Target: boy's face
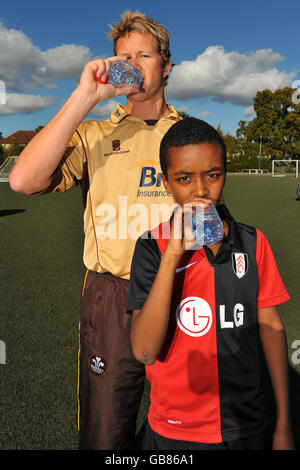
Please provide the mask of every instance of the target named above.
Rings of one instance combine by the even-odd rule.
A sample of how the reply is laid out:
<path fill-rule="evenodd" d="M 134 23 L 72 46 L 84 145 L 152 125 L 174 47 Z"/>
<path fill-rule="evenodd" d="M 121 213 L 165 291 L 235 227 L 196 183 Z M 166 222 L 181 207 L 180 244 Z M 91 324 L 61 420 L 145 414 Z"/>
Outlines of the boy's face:
<path fill-rule="evenodd" d="M 172 147 L 168 149 L 168 160 L 169 164 L 167 172 L 168 180 L 162 174 L 162 179 L 167 192 L 172 193 L 176 202 L 181 205 L 200 202 L 202 198 L 208 199 L 217 206 L 221 200 L 225 177 L 221 147 L 217 144 L 209 142 L 204 143 L 179 147 Z"/>
<path fill-rule="evenodd" d="M 128 35 L 120 37 L 117 42 L 116 47 L 117 55 L 121 55 L 127 57 L 127 60 L 141 70 L 142 77 L 143 81 L 139 93 L 129 96 L 134 101 L 144 101 L 158 97 L 163 93 L 164 87 L 164 78 L 169 74 L 171 67 L 171 62 L 164 67 L 162 67 L 162 58 L 158 52 L 156 39 L 150 33 L 142 34 L 136 31 L 131 31 Z"/>

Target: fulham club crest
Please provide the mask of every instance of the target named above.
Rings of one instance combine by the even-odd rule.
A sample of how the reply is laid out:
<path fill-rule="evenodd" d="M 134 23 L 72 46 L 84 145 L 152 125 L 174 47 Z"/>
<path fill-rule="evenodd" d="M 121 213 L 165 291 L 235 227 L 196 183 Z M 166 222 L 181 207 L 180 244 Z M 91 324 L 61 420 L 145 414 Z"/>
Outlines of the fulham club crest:
<path fill-rule="evenodd" d="M 245 253 L 233 253 L 232 256 L 232 264 L 233 270 L 237 277 L 237 278 L 241 279 L 247 272 L 248 268 L 248 255 Z"/>

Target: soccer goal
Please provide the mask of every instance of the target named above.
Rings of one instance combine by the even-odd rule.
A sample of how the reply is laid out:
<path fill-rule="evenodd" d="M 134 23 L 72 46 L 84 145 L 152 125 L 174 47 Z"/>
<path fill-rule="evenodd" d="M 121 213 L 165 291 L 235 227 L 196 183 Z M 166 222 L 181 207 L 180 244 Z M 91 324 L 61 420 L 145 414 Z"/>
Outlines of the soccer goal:
<path fill-rule="evenodd" d="M 19 156 L 13 156 L 9 157 L 4 161 L 0 167 L 0 182 L 8 182 L 9 180 L 9 175 L 13 168 L 15 164 L 18 157 Z"/>
<path fill-rule="evenodd" d="M 242 169 L 241 171 L 242 173 L 253 174 L 268 174 L 269 172 L 269 170 L 267 169 Z"/>
<path fill-rule="evenodd" d="M 273 160 L 272 163 L 272 177 L 290 176 L 298 178 L 299 176 L 299 160 Z"/>

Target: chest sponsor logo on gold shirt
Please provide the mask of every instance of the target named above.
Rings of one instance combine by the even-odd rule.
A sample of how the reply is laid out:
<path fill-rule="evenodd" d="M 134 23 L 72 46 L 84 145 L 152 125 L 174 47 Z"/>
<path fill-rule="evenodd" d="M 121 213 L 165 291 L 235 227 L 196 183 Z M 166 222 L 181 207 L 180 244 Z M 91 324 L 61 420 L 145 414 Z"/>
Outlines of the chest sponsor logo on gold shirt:
<path fill-rule="evenodd" d="M 143 160 L 134 164 L 127 168 L 129 170 L 133 170 L 139 168 L 141 169 L 139 185 L 137 192 L 137 197 L 171 197 L 171 195 L 165 190 L 163 186 L 161 177 L 162 173 L 157 170 L 158 162 L 153 160 Z"/>
<path fill-rule="evenodd" d="M 103 154 L 105 155 L 103 156 L 108 157 L 112 155 L 119 155 L 126 154 L 130 153 L 130 150 L 122 150 L 121 147 L 121 141 L 116 139 L 111 142 L 112 150 L 111 152 L 107 152 Z"/>

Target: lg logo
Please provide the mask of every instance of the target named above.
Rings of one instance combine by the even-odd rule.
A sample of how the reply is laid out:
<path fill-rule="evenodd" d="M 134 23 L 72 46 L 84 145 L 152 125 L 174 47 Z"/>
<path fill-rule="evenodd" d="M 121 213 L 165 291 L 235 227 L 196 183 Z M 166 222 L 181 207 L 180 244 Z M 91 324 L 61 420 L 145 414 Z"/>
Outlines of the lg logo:
<path fill-rule="evenodd" d="M 190 336 L 197 337 L 205 335 L 211 328 L 213 317 L 212 311 L 210 305 L 203 298 L 191 296 L 182 300 L 178 306 L 176 312 L 176 319 L 178 327 L 186 334 Z M 232 312 L 226 312 L 226 305 L 219 305 L 219 311 L 220 325 L 221 329 L 228 328 L 238 328 L 244 324 L 244 308 L 242 304 L 238 303 L 234 305 Z"/>
<path fill-rule="evenodd" d="M 198 337 L 205 335 L 209 330 L 211 326 L 212 322 L 212 312 L 210 306 L 204 299 L 197 297 L 189 297 L 182 300 L 177 308 L 176 315 L 177 320 L 177 324 L 181 330 L 189 336 Z"/>

